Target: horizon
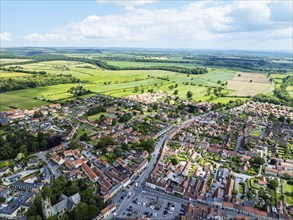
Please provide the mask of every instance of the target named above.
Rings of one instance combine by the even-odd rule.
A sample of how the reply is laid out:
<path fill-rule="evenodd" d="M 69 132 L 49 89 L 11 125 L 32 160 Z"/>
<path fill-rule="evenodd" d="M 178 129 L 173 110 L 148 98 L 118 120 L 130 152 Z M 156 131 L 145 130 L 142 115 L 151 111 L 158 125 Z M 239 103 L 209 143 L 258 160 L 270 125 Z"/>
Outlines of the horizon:
<path fill-rule="evenodd" d="M 288 49 L 288 50 L 273 49 L 269 50 L 263 49 L 227 49 L 223 48 L 223 49 L 202 48 L 176 48 L 160 47 L 162 48 L 156 47 L 158 48 L 152 47 L 113 47 L 109 46 L 109 47 L 88 46 L 63 46 L 65 47 L 59 46 L 10 46 L 6 47 L 0 47 L 0 49 L 14 49 L 12 48 L 26 49 L 24 48 L 31 49 L 29 48 L 35 49 L 39 48 L 41 49 L 45 48 L 58 49 L 103 49 L 107 50 L 114 49 L 122 49 L 127 50 L 125 49 L 136 50 L 165 50 L 182 51 L 180 50 L 187 51 L 228 51 L 235 52 L 239 51 L 248 52 L 280 52 L 293 53 L 293 50 Z"/>
<path fill-rule="evenodd" d="M 206 50 L 236 50 L 259 51 L 290 51 L 293 46 L 292 40 L 293 36 L 292 23 L 293 18 L 292 7 L 292 1 L 216 1 L 163 1 L 157 0 L 125 1 L 93 0 L 84 2 L 78 1 L 63 1 L 59 2 L 53 1 L 40 1 L 36 2 L 26 1 L 9 1 L 3 0 L 1 4 L 1 48 L 22 47 L 38 47 L 105 48 L 134 48 Z M 15 14 L 17 14 L 20 19 L 15 19 Z"/>

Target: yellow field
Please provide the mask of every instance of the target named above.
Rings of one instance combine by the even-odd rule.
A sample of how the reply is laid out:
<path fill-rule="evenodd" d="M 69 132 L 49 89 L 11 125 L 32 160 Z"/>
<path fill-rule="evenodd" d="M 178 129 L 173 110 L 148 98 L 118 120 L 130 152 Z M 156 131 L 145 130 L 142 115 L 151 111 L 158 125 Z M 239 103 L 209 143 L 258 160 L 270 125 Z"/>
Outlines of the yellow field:
<path fill-rule="evenodd" d="M 232 93 L 232 95 L 239 96 L 253 96 L 258 94 L 263 93 L 269 90 L 271 86 L 271 84 L 270 80 L 267 75 L 263 74 L 251 73 L 242 73 L 244 72 L 237 74 L 233 79 L 228 81 L 227 89 L 236 91 Z"/>
<path fill-rule="evenodd" d="M 6 63 L 18 63 L 30 61 L 33 59 L 12 59 L 0 58 L 0 62 L 1 64 Z"/>
<path fill-rule="evenodd" d="M 26 73 L 14 72 L 6 72 L 2 70 L 0 70 L 0 78 L 3 77 L 12 77 L 23 76 L 30 75 Z"/>

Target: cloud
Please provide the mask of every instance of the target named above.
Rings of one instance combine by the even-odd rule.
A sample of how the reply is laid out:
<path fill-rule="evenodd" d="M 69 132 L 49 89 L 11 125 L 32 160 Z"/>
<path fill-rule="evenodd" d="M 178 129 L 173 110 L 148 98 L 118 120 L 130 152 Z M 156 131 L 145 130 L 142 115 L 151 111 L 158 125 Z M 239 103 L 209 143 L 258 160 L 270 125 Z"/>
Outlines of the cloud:
<path fill-rule="evenodd" d="M 108 4 L 112 4 L 122 6 L 129 10 L 133 9 L 136 6 L 140 6 L 146 4 L 148 4 L 156 2 L 156 0 L 119 0 L 121 1 L 117 0 L 97 0 L 98 2 Z"/>
<path fill-rule="evenodd" d="M 118 46 L 137 46 L 139 45 L 151 47 L 161 46 L 168 47 L 178 47 L 190 45 L 193 47 L 202 47 L 202 45 L 213 45 L 216 43 L 225 45 L 229 45 L 232 41 L 240 43 L 240 40 L 245 40 L 245 37 L 254 42 L 263 42 L 272 38 L 280 37 L 283 39 L 288 39 L 292 38 L 292 24 L 288 18 L 292 15 L 292 10 L 286 11 L 285 15 L 281 15 L 286 4 L 282 3 L 266 1 L 235 1 L 231 2 L 223 1 L 215 2 L 201 1 L 197 1 L 178 8 L 148 9 L 139 7 L 134 10 L 128 10 L 122 14 L 94 15 L 88 16 L 78 22 L 74 22 L 58 28 L 46 34 L 33 33 L 25 37 L 26 40 L 35 41 L 45 41 L 52 42 L 56 41 L 75 42 L 81 45 L 85 42 L 95 45 Z M 109 2 L 126 6 L 150 3 L 152 1 L 104 1 L 102 2 Z"/>
<path fill-rule="evenodd" d="M 2 32 L 4 33 L 0 33 L 0 40 L 3 41 L 11 41 L 12 39 L 12 35 L 11 34 L 7 32 Z"/>
<path fill-rule="evenodd" d="M 52 41 L 63 41 L 67 40 L 66 36 L 62 35 L 63 34 L 50 33 L 42 35 L 37 33 L 32 33 L 30 34 L 25 36 L 24 39 L 28 41 L 41 41 L 45 42 Z"/>

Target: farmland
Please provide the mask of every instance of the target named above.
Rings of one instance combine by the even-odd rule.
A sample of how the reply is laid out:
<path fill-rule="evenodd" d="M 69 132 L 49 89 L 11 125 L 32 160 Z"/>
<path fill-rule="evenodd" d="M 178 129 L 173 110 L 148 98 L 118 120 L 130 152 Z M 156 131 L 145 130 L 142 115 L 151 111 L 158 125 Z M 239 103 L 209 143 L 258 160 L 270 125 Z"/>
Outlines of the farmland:
<path fill-rule="evenodd" d="M 14 77 L 21 76 L 25 76 L 30 75 L 26 73 L 14 72 L 8 72 L 1 70 L 0 71 L 0 78 L 5 77 Z"/>
<path fill-rule="evenodd" d="M 0 111 L 5 111 L 9 110 L 13 108 L 30 109 L 31 109 L 34 107 L 39 107 L 43 105 L 48 105 L 49 103 L 47 102 L 34 99 L 21 96 L 17 95 L 8 94 L 0 93 Z"/>
<path fill-rule="evenodd" d="M 4 64 L 5 62 L 5 64 L 10 63 L 20 63 L 30 61 L 33 59 L 12 59 L 4 58 L 0 58 L 0 64 Z"/>
<path fill-rule="evenodd" d="M 1 109 L 10 109 L 14 107 L 25 108 L 28 106 L 23 100 L 31 103 L 42 104 L 39 102 L 61 102 L 77 98 L 76 94 L 70 93 L 69 90 L 81 84 L 85 90 L 90 90 L 90 94 L 78 96 L 82 98 L 100 93 L 116 97 L 125 97 L 132 95 L 141 93 L 163 91 L 171 95 L 175 95 L 186 100 L 186 95 L 189 90 L 192 94 L 192 99 L 198 101 L 209 101 L 213 103 L 227 103 L 240 99 L 245 100 L 249 96 L 253 96 L 271 90 L 269 94 L 272 94 L 273 88 L 269 77 L 265 74 L 251 73 L 233 68 L 217 67 L 211 67 L 207 66 L 207 73 L 201 74 L 192 74 L 188 72 L 178 72 L 184 68 L 195 68 L 203 66 L 205 57 L 198 56 L 196 59 L 191 56 L 185 56 L 179 53 L 164 52 L 112 51 L 105 51 L 86 54 L 72 53 L 72 51 L 65 53 L 64 58 L 37 60 L 34 63 L 32 58 L 22 59 L 2 59 L 0 63 L 3 63 L 0 76 L 4 78 L 19 79 L 24 76 L 30 77 L 34 74 L 42 72 L 48 76 L 56 75 L 56 78 L 66 75 L 70 75 L 77 80 L 69 82 L 62 81 L 63 84 L 48 84 L 38 85 L 33 88 L 27 87 L 18 90 L 12 89 L 6 91 L 5 95 L 13 97 L 12 101 L 19 97 L 18 104 L 11 105 L 7 99 L 5 102 L 1 100 Z M 288 74 L 275 74 L 271 73 L 271 78 L 275 81 L 276 87 L 280 86 L 282 79 Z M 173 69 L 163 70 L 158 70 L 158 67 L 174 67 Z M 89 61 L 99 59 L 103 64 Z M 291 87 L 287 87 L 288 92 L 292 94 Z M 216 89 L 222 89 L 217 94 Z M 29 61 L 28 63 L 20 63 Z"/>
<path fill-rule="evenodd" d="M 231 95 L 240 96 L 254 96 L 254 95 L 266 92 L 271 87 L 271 83 L 267 75 L 263 74 L 251 73 L 242 73 L 244 72 L 237 74 L 233 79 L 228 81 L 227 89 L 236 91 Z"/>
<path fill-rule="evenodd" d="M 167 71 L 155 70 L 123 70 L 119 71 L 103 70 L 93 65 L 85 63 L 72 61 L 49 61 L 43 62 L 17 65 L 21 70 L 30 71 L 44 71 L 48 74 L 69 74 L 76 78 L 81 80 L 82 85 L 87 89 L 91 90 L 93 94 L 97 93 L 101 93 L 117 97 L 126 96 L 136 94 L 150 90 L 157 91 L 165 91 L 173 96 L 174 91 L 178 90 L 178 96 L 182 98 L 186 98 L 186 92 L 191 91 L 195 100 L 207 100 L 210 96 L 206 96 L 207 88 L 211 87 L 216 88 L 220 86 L 219 82 L 224 83 L 235 76 L 235 72 L 223 69 L 209 69 L 208 74 L 196 75 L 190 75 Z M 68 93 L 68 89 L 79 84 L 72 83 L 67 84 L 63 84 L 18 90 L 5 93 L 14 97 L 26 98 L 26 101 L 39 99 L 51 101 L 62 101 L 74 98 L 73 94 Z M 5 76 L 10 77 L 20 76 L 26 73 L 12 72 L 4 72 Z M 9 103 L 2 101 L 2 108 L 9 109 Z M 18 107 L 24 108 L 28 105 L 21 106 L 21 100 Z M 15 65 L 11 65 L 7 67 L 15 67 Z"/>

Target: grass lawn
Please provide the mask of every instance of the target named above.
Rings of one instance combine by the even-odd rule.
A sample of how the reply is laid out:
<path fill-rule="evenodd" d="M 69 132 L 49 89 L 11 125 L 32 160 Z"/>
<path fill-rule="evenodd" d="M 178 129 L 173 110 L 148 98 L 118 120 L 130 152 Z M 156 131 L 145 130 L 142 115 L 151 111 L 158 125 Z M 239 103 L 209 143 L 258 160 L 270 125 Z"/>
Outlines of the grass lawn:
<path fill-rule="evenodd" d="M 205 161 L 202 157 L 199 163 L 202 167 L 203 166 L 205 165 Z"/>
<path fill-rule="evenodd" d="M 80 139 L 80 135 L 81 137 L 85 132 L 89 137 L 92 133 L 90 131 L 83 129 L 78 129 L 78 132 L 75 138 L 75 140 L 79 140 Z"/>
<path fill-rule="evenodd" d="M 259 130 L 255 131 L 253 131 L 252 135 L 256 137 L 259 137 L 260 136 L 262 132 Z"/>
<path fill-rule="evenodd" d="M 244 101 L 249 99 L 247 98 L 246 98 L 238 97 L 240 98 L 236 97 L 238 98 L 230 97 L 221 97 L 217 98 L 211 101 L 213 103 L 220 103 L 218 102 L 225 104 L 229 103 L 231 99 L 233 101 L 234 101 L 238 99 L 242 100 Z"/>
<path fill-rule="evenodd" d="M 293 185 L 286 184 L 288 183 L 284 180 L 280 181 L 282 182 L 283 188 L 283 193 L 285 198 L 286 204 L 291 205 L 293 205 L 293 197 L 289 195 L 286 194 L 291 193 L 293 192 Z"/>
<path fill-rule="evenodd" d="M 99 113 L 91 116 L 88 116 L 88 120 L 90 121 L 94 121 L 93 122 L 97 119 L 99 119 L 101 115 L 105 115 L 107 117 L 108 114 L 105 112 L 101 112 L 103 113 Z"/>

